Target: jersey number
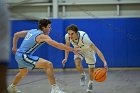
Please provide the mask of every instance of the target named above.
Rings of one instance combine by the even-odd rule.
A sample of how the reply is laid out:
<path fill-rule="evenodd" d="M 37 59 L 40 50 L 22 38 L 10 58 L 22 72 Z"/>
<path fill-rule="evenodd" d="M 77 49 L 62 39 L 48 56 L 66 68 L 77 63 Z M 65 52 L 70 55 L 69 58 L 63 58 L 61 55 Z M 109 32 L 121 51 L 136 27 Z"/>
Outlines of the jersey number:
<path fill-rule="evenodd" d="M 29 32 L 25 38 L 25 40 L 27 40 L 33 35 L 30 33 Z"/>

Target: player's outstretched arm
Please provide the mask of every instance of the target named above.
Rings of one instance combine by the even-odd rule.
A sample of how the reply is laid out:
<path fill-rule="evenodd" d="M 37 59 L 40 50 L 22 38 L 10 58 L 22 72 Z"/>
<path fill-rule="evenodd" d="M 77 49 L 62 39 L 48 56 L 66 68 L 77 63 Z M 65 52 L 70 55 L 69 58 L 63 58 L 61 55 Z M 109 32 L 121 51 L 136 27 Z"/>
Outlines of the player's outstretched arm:
<path fill-rule="evenodd" d="M 17 42 L 19 39 L 20 38 L 25 37 L 27 33 L 27 31 L 20 31 L 22 32 L 17 32 L 14 34 L 13 41 L 13 47 L 12 50 L 14 54 L 17 50 Z"/>
<path fill-rule="evenodd" d="M 74 49 L 61 43 L 56 42 L 56 41 L 51 39 L 48 35 L 41 34 L 41 36 L 40 34 L 37 38 L 36 36 L 36 41 L 39 43 L 44 41 L 50 45 L 61 50 L 67 50 L 68 51 L 75 52 Z"/>

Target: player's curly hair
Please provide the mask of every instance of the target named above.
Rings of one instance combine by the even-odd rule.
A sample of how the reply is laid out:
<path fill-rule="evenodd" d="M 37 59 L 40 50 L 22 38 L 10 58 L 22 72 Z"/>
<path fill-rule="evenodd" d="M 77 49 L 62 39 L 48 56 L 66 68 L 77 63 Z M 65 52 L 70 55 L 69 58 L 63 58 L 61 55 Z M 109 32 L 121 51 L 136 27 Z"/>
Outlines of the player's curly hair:
<path fill-rule="evenodd" d="M 71 30 L 75 32 L 76 34 L 78 31 L 78 27 L 76 25 L 72 24 L 70 25 L 66 28 L 66 31 Z"/>
<path fill-rule="evenodd" d="M 41 31 L 43 26 L 44 27 L 45 27 L 49 24 L 51 24 L 51 21 L 48 19 L 40 19 L 38 23 L 38 27 Z"/>

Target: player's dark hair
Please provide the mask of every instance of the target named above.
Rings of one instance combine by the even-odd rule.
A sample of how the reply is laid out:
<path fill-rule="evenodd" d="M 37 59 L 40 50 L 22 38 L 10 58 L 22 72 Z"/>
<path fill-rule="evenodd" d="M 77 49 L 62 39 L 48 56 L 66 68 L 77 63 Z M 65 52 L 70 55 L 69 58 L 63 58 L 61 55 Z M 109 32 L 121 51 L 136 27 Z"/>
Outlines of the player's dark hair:
<path fill-rule="evenodd" d="M 76 25 L 72 24 L 70 25 L 66 28 L 66 31 L 71 30 L 75 32 L 76 34 L 78 31 L 78 27 Z"/>
<path fill-rule="evenodd" d="M 51 24 L 51 21 L 47 19 L 40 19 L 38 23 L 38 27 L 41 31 L 43 26 L 44 27 L 45 27 L 49 24 Z"/>

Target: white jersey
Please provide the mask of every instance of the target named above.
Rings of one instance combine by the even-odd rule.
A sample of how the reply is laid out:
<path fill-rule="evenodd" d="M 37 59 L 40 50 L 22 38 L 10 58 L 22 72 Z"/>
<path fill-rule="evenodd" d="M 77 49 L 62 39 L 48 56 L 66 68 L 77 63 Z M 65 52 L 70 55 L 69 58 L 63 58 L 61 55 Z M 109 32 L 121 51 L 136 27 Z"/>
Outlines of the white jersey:
<path fill-rule="evenodd" d="M 76 41 L 71 40 L 71 37 L 70 39 L 67 33 L 65 36 L 65 38 L 66 42 L 70 42 L 74 47 L 78 47 L 77 46 L 81 47 L 82 51 L 82 56 L 76 55 L 74 55 L 74 60 L 78 57 L 80 57 L 82 60 L 84 56 L 85 57 L 86 63 L 89 65 L 94 65 L 96 62 L 95 52 L 90 48 L 90 45 L 94 44 L 93 43 L 88 36 L 84 31 L 78 31 L 78 40 Z"/>
<path fill-rule="evenodd" d="M 65 38 L 66 42 L 70 42 L 74 47 L 78 46 L 81 47 L 82 50 L 90 50 L 91 52 L 90 46 L 92 43 L 92 42 L 88 36 L 84 31 L 78 31 L 78 36 L 79 36 L 77 41 L 70 40 L 72 39 L 70 38 L 69 37 L 67 33 L 65 36 Z"/>

